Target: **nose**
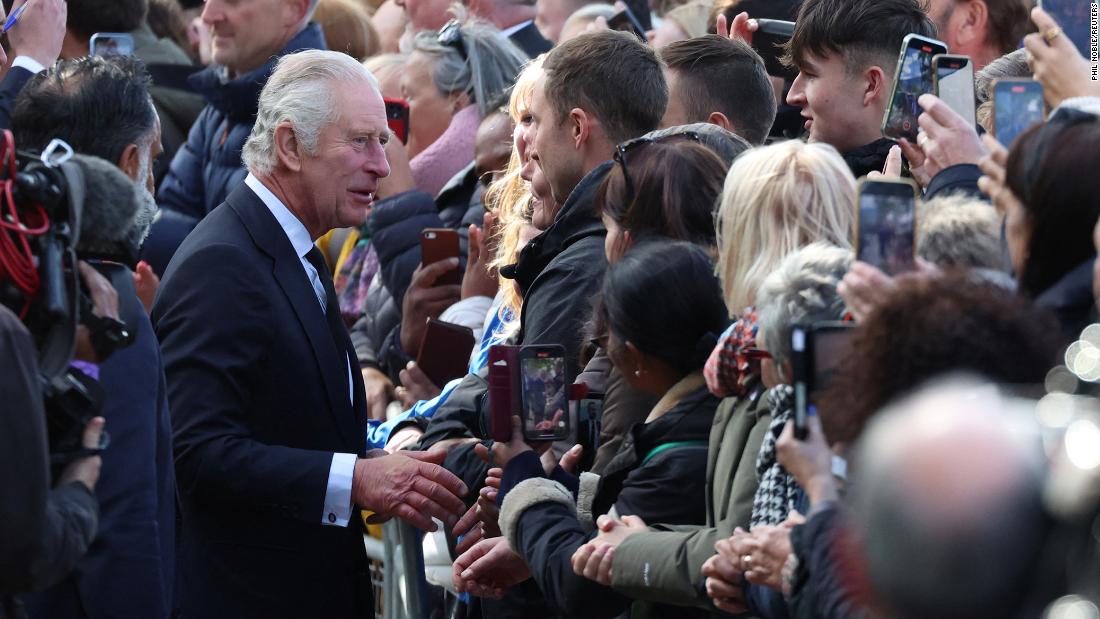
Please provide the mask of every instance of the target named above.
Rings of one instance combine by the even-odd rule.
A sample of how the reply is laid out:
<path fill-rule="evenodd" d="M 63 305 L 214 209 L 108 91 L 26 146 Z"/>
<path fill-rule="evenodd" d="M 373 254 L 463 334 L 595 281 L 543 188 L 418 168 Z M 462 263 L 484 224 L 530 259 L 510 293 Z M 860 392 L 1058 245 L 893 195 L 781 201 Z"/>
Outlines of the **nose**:
<path fill-rule="evenodd" d="M 789 105 L 801 107 L 805 107 L 804 79 L 803 74 L 799 72 L 792 84 L 786 98 L 786 101 Z"/>
<path fill-rule="evenodd" d="M 364 167 L 365 171 L 379 179 L 387 177 L 390 173 L 391 169 L 383 147 L 379 143 L 374 153 L 364 162 Z"/>
<path fill-rule="evenodd" d="M 211 25 L 224 19 L 224 13 L 221 0 L 206 0 L 204 3 L 201 18 L 204 23 Z"/>

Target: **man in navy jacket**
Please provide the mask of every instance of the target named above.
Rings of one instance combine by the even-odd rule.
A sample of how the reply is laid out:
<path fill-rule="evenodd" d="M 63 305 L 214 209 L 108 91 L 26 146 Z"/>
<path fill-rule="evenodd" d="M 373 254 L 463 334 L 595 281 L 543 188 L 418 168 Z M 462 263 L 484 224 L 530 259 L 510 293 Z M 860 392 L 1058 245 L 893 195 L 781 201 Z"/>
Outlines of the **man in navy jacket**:
<path fill-rule="evenodd" d="M 247 173 L 241 159 L 241 152 L 257 114 L 259 95 L 278 59 L 284 55 L 306 49 L 326 49 L 321 27 L 309 21 L 319 0 L 207 0 L 201 17 L 211 30 L 213 65 L 191 77 L 188 82 L 209 102 L 191 129 L 187 141 L 177 152 L 159 189 L 158 202 L 163 212 L 143 250 L 143 257 L 158 274 L 163 274 L 175 250 L 195 225 L 224 200 L 244 179 Z"/>

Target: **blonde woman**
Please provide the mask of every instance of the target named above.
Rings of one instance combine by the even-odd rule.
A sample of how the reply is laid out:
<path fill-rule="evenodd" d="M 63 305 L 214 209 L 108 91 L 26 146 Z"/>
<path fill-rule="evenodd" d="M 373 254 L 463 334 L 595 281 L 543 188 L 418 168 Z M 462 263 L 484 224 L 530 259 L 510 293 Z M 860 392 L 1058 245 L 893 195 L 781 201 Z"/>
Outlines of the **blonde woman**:
<path fill-rule="evenodd" d="M 717 216 L 718 270 L 728 308 L 734 313 L 755 304 L 757 292 L 765 279 L 789 254 L 815 241 L 826 241 L 837 247 L 850 248 L 855 205 L 855 178 L 837 151 L 827 144 L 791 140 L 751 150 L 737 159 L 727 175 Z"/>

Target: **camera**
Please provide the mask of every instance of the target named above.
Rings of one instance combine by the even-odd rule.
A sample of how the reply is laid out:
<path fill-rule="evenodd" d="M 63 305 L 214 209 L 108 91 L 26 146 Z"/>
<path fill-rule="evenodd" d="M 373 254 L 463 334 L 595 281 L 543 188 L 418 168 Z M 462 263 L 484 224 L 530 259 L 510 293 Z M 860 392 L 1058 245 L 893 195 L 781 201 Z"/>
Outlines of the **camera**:
<path fill-rule="evenodd" d="M 88 330 L 90 342 L 99 361 L 132 342 L 133 333 L 122 320 L 93 315 L 89 297 L 82 287 L 77 265 L 78 259 L 85 258 L 116 286 L 132 286 L 125 268 L 111 262 L 131 255 L 121 231 L 130 225 L 104 225 L 106 209 L 116 209 L 115 205 L 89 205 L 85 199 L 96 192 L 95 183 L 104 184 L 96 175 L 111 165 L 74 154 L 70 146 L 56 139 L 42 153 L 17 151 L 10 131 L 4 131 L 0 145 L 0 301 L 20 317 L 35 341 L 39 373 L 46 407 L 51 458 L 56 471 L 82 454 L 82 433 L 86 423 L 101 411 L 103 395 L 98 383 L 70 365 L 76 345 L 78 328 L 82 325 Z M 82 247 L 96 248 L 89 252 L 78 251 Z"/>

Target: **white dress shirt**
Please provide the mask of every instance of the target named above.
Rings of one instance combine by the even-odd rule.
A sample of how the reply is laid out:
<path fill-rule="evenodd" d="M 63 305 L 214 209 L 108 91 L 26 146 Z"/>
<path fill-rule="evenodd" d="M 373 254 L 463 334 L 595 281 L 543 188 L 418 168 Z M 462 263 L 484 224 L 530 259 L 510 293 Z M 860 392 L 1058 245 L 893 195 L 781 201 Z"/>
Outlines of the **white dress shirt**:
<path fill-rule="evenodd" d="M 272 213 L 287 236 L 304 269 L 323 312 L 325 312 L 327 302 L 326 293 L 319 274 L 305 255 L 315 246 L 308 231 L 299 219 L 258 179 L 249 173 L 244 181 Z M 334 453 L 330 468 L 321 524 L 336 526 L 348 526 L 352 511 L 352 483 L 356 454 Z M 346 359 L 348 369 L 349 401 L 354 403 L 354 387 L 350 357 Z"/>
<path fill-rule="evenodd" d="M 18 56 L 12 63 L 11 67 L 20 67 L 29 71 L 33 74 L 38 74 L 46 69 L 41 63 L 28 56 Z"/>

